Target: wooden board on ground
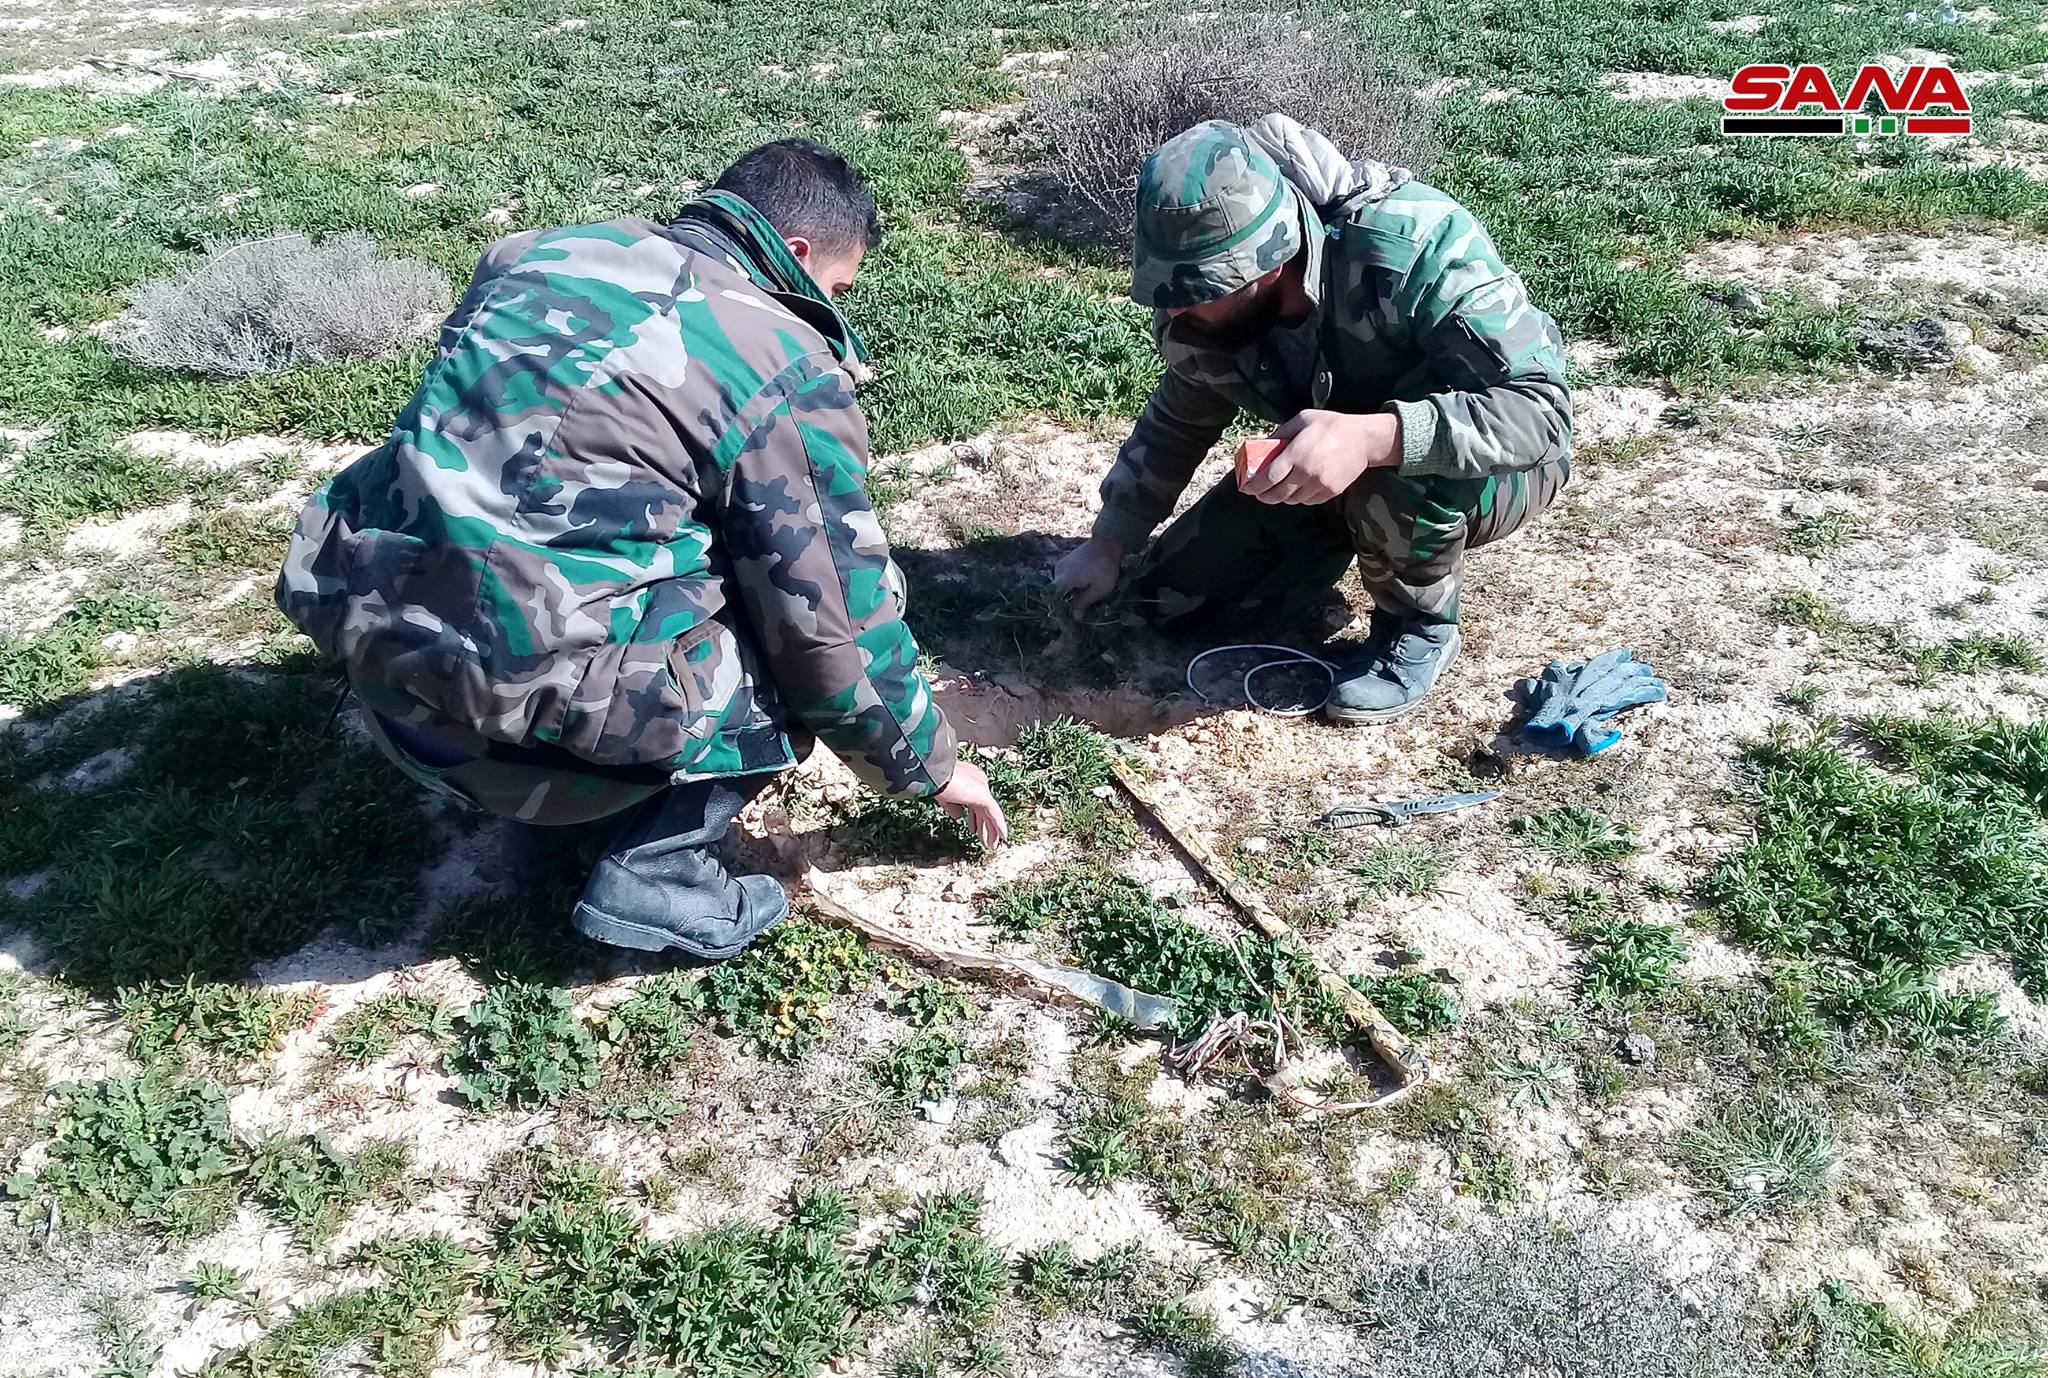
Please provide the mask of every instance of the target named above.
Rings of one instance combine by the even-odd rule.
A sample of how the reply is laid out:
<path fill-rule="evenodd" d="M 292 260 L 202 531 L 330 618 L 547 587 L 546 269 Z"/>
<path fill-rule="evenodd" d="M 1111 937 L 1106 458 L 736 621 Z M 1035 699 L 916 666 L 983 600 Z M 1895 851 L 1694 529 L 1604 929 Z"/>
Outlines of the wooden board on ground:
<path fill-rule="evenodd" d="M 1225 865 L 1204 837 L 1162 803 L 1145 780 L 1124 760 L 1112 760 L 1115 778 L 1200 870 L 1262 934 L 1272 939 L 1292 939 L 1314 965 L 1321 985 L 1340 1002 L 1348 1025 L 1365 1039 L 1374 1052 L 1395 1073 L 1404 1089 L 1419 1084 L 1429 1072 L 1427 1055 L 1388 1021 L 1373 1002 L 1314 953 L 1250 886 Z"/>

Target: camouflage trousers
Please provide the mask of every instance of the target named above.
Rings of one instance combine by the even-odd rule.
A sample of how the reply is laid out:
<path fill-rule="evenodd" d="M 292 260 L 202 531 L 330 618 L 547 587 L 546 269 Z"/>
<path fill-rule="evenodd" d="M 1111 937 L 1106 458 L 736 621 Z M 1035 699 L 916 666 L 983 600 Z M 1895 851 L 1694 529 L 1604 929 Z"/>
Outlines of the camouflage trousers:
<path fill-rule="evenodd" d="M 586 761 L 556 747 L 516 746 L 498 742 L 424 708 L 400 693 L 364 681 L 351 686 L 365 711 L 362 716 L 372 740 L 407 775 L 430 788 L 451 795 L 495 816 L 540 826 L 572 826 L 622 814 L 681 781 L 661 766 L 606 766 Z M 794 729 L 790 732 L 800 758 L 807 753 L 811 739 Z"/>
<path fill-rule="evenodd" d="M 1140 562 L 1131 584 L 1134 595 L 1152 619 L 1168 631 L 1222 630 L 1298 611 L 1338 583 L 1353 560 L 1377 608 L 1411 621 L 1457 622 L 1465 552 L 1509 536 L 1549 507 L 1570 477 L 1568 458 L 1531 469 L 1475 481 L 1405 478 L 1391 471 L 1371 471 L 1342 496 L 1322 505 L 1272 505 L 1244 495 L 1229 474 L 1155 540 Z"/>

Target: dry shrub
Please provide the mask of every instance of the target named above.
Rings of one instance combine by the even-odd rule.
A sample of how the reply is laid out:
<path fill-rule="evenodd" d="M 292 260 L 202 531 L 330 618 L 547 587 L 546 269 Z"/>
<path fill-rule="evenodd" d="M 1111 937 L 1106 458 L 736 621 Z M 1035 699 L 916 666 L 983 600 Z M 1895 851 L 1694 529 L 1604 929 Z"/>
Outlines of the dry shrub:
<path fill-rule="evenodd" d="M 430 332 L 449 307 L 449 285 L 437 270 L 418 260 L 379 258 L 374 239 L 349 231 L 317 245 L 303 235 L 289 233 L 215 247 L 203 264 L 188 272 L 148 282 L 137 290 L 127 328 L 114 333 L 113 348 L 131 361 L 151 367 L 193 371 L 219 377 L 238 377 L 277 371 L 298 365 L 381 355 Z"/>
<path fill-rule="evenodd" d="M 1373 1372 L 1387 1378 L 1665 1378 L 1762 1378 L 1776 1371 L 1745 1337 L 1740 1311 L 1727 1295 L 1685 1296 L 1652 1266 L 1601 1235 L 1524 1216 L 1484 1231 L 1446 1230 L 1386 1254 L 1360 1289 L 1376 1320 Z"/>
<path fill-rule="evenodd" d="M 1150 152 L 1170 137 L 1198 123 L 1216 118 L 1244 125 L 1277 111 L 1323 133 L 1350 159 L 1374 158 L 1425 173 L 1442 150 L 1434 107 L 1415 98 L 1411 75 L 1367 55 L 1338 19 L 1328 16 L 1226 14 L 1179 21 L 1120 47 L 1065 80 L 1034 92 L 1027 105 L 1026 129 L 1038 146 L 1040 177 L 1086 212 L 1069 230 L 1128 249 L 1139 169 Z"/>

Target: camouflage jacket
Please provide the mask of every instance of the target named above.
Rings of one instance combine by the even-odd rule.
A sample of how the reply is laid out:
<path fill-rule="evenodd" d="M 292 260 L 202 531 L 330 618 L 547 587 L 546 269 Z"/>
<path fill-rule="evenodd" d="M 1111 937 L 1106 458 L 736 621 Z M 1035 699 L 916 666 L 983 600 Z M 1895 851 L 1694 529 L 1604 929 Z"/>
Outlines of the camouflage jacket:
<path fill-rule="evenodd" d="M 1311 357 L 1306 394 L 1294 384 L 1278 340 L 1272 337 L 1232 352 L 1210 346 L 1163 311 L 1155 312 L 1155 335 L 1166 369 L 1101 488 L 1103 504 L 1093 533 L 1136 549 L 1168 515 L 1207 453 L 1241 410 L 1278 423 L 1310 406 L 1357 414 L 1391 409 L 1400 419 L 1403 477 L 1473 479 L 1536 466 L 1569 455 L 1571 407 L 1560 334 L 1552 318 L 1531 305 L 1519 276 L 1505 266 L 1481 225 L 1450 196 L 1417 181 L 1382 182 L 1367 194 L 1351 197 L 1327 227 L 1306 207 L 1305 280 L 1314 311 L 1303 329 Z"/>
<path fill-rule="evenodd" d="M 302 512 L 277 589 L 282 611 L 349 670 L 499 742 L 554 745 L 592 763 L 665 766 L 682 778 L 774 770 L 796 761 L 794 734 L 814 733 L 872 786 L 905 796 L 936 793 L 952 775 L 956 741 L 917 666 L 918 648 L 903 620 L 904 584 L 865 492 L 866 424 L 827 337 L 846 328 L 828 305 L 761 286 L 732 241 L 643 219 L 517 234 L 490 247 L 391 437 L 333 479 Z"/>

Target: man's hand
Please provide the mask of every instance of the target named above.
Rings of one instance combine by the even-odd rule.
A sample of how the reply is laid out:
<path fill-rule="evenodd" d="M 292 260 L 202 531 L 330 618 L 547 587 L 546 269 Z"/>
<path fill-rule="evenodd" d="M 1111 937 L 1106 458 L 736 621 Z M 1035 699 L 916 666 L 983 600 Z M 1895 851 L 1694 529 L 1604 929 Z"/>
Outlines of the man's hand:
<path fill-rule="evenodd" d="M 1055 588 L 1067 597 L 1074 611 L 1079 612 L 1107 598 L 1114 592 L 1120 577 L 1124 549 L 1120 544 L 1100 537 L 1091 537 L 1059 560 L 1054 567 L 1053 580 Z"/>
<path fill-rule="evenodd" d="M 1274 430 L 1272 435 L 1289 443 L 1241 487 L 1243 492 L 1271 504 L 1323 504 L 1343 493 L 1369 468 L 1397 465 L 1400 461 L 1399 420 L 1393 413 L 1351 414 L 1312 409 L 1303 411 Z"/>
<path fill-rule="evenodd" d="M 985 773 L 977 766 L 961 760 L 946 787 L 937 793 L 935 799 L 950 818 L 967 817 L 975 834 L 986 847 L 996 848 L 1008 840 L 1008 826 L 1002 808 L 993 795 Z"/>

